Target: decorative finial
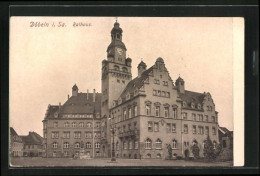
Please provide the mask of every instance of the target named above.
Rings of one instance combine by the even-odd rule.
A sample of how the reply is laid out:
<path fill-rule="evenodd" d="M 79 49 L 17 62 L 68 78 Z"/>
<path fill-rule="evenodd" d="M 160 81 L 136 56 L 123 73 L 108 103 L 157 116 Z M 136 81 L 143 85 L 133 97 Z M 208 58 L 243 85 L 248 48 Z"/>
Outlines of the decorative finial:
<path fill-rule="evenodd" d="M 119 17 L 115 17 L 117 23 L 117 18 Z"/>
<path fill-rule="evenodd" d="M 143 61 L 143 58 L 141 58 L 141 61 Z"/>

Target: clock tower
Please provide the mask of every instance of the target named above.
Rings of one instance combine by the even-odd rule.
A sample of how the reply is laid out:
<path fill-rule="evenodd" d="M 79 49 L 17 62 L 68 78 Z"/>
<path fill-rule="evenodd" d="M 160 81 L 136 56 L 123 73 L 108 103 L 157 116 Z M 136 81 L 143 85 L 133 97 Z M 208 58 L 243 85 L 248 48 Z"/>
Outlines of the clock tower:
<path fill-rule="evenodd" d="M 102 149 L 103 151 L 104 157 L 111 157 L 111 135 L 110 128 L 109 111 L 117 101 L 120 95 L 125 88 L 128 83 L 132 80 L 131 68 L 131 64 L 132 60 L 130 58 L 126 58 L 126 49 L 125 45 L 122 41 L 122 36 L 123 30 L 119 27 L 119 23 L 116 21 L 111 31 L 111 42 L 107 49 L 107 59 L 102 61 L 102 90 L 101 115 L 102 119 L 101 128 Z"/>

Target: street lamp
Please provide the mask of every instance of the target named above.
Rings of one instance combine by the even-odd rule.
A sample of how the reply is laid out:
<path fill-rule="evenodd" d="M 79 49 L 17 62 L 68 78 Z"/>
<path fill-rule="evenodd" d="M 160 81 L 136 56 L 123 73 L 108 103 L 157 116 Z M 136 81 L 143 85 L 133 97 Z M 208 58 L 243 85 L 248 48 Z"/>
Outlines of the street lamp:
<path fill-rule="evenodd" d="M 116 161 L 115 154 L 115 150 L 114 143 L 115 145 L 114 140 L 115 128 L 112 127 L 112 123 L 111 122 L 112 122 L 110 115 L 109 116 L 109 120 L 111 120 L 110 123 L 111 128 L 110 129 L 110 130 L 112 134 L 113 139 L 112 140 L 112 155 L 111 162 L 115 162 Z"/>

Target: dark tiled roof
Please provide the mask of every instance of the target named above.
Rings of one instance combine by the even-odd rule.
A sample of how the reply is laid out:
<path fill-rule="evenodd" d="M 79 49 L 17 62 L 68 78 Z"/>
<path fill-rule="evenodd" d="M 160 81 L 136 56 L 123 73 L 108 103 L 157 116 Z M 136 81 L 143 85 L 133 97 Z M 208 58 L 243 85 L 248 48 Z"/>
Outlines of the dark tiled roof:
<path fill-rule="evenodd" d="M 107 50 L 108 51 L 111 47 L 120 46 L 124 49 L 126 50 L 125 44 L 121 41 L 119 40 L 113 40 L 108 47 Z"/>
<path fill-rule="evenodd" d="M 46 113 L 45 118 L 49 118 L 54 117 L 54 113 L 58 111 L 59 107 L 60 106 L 54 105 L 49 105 Z"/>
<path fill-rule="evenodd" d="M 43 139 L 40 135 L 35 132 L 29 132 L 29 135 L 25 136 L 21 136 L 22 138 L 22 140 L 24 144 L 28 144 L 41 145 L 43 140 Z"/>
<path fill-rule="evenodd" d="M 21 138 L 11 126 L 10 129 L 10 136 L 12 137 L 13 141 L 18 142 L 22 142 L 22 139 Z M 15 136 L 15 137 L 14 138 L 14 136 Z"/>
<path fill-rule="evenodd" d="M 180 96 L 181 100 L 186 102 L 189 107 L 192 101 L 193 102 L 195 103 L 195 107 L 199 102 L 202 105 L 204 98 L 207 95 L 202 94 L 204 93 L 199 93 L 186 90 L 185 89 L 185 93 L 184 94 L 180 93 L 179 94 L 179 98 Z"/>
<path fill-rule="evenodd" d="M 18 136 L 18 135 L 15 130 L 11 127 L 10 128 L 10 135 L 12 136 L 16 136 L 14 135 Z"/>
<path fill-rule="evenodd" d="M 153 67 L 150 67 L 148 70 L 144 71 L 140 77 L 137 77 L 130 81 L 127 85 L 123 92 L 122 92 L 120 96 L 121 98 L 125 98 L 126 94 L 130 92 L 131 93 L 133 93 L 135 88 L 141 88 L 143 86 L 144 82 L 146 79 L 147 77 L 148 79 L 149 74 L 153 69 Z"/>

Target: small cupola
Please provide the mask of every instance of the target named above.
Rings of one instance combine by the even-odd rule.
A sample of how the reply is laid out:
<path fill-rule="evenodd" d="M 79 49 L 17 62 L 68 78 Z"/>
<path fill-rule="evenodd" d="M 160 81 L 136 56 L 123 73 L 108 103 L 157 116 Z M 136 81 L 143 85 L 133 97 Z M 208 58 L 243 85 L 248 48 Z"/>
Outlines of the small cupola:
<path fill-rule="evenodd" d="M 78 88 L 76 84 L 72 87 L 72 96 L 77 96 L 78 92 Z"/>
<path fill-rule="evenodd" d="M 176 79 L 176 84 L 175 82 L 178 91 L 183 94 L 185 93 L 185 85 L 184 87 L 185 83 L 184 80 L 179 76 L 177 80 Z"/>
<path fill-rule="evenodd" d="M 146 70 L 147 66 L 143 61 L 141 61 L 138 66 L 137 69 L 138 67 L 138 77 L 141 77 L 142 73 Z"/>
<path fill-rule="evenodd" d="M 123 30 L 119 27 L 121 25 L 116 21 L 114 24 L 114 26 L 112 30 L 111 31 L 111 37 L 112 41 L 115 40 L 120 40 L 121 42 L 122 38 L 122 34 Z"/>

